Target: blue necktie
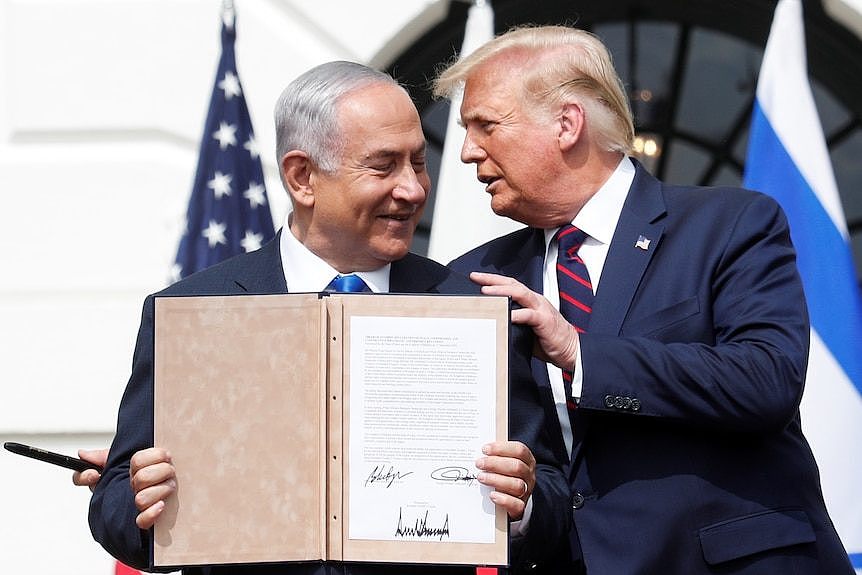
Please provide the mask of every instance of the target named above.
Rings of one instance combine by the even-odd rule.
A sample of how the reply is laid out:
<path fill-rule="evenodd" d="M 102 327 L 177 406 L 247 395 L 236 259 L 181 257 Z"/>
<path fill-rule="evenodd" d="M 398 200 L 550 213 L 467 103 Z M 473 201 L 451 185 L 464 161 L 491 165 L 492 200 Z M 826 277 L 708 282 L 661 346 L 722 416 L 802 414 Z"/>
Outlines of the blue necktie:
<path fill-rule="evenodd" d="M 354 293 L 361 292 L 370 292 L 371 290 L 363 280 L 359 276 L 352 274 L 342 275 L 340 274 L 334 278 L 326 288 L 325 291 L 330 292 Z"/>
<path fill-rule="evenodd" d="M 583 261 L 577 253 L 586 238 L 587 234 L 571 224 L 567 224 L 559 229 L 555 235 L 558 243 L 557 268 L 557 277 L 560 300 L 560 312 L 575 328 L 580 334 L 588 330 L 594 296 L 588 271 Z M 563 370 L 563 379 L 565 388 L 567 405 L 570 412 L 577 407 L 572 396 L 572 370 Z"/>

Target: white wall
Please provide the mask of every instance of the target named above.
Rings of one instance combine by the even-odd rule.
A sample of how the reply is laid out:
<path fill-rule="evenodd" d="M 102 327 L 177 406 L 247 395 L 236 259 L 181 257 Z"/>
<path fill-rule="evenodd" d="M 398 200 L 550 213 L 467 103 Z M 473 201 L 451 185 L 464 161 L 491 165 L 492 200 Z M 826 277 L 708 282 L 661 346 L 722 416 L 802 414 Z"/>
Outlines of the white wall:
<path fill-rule="evenodd" d="M 0 0 L 0 255 L 0 440 L 29 443 L 74 455 L 77 448 L 107 446 L 113 433 L 117 406 L 127 378 L 143 297 L 164 286 L 177 247 L 220 48 L 220 0 Z M 292 78 L 314 64 L 333 59 L 348 59 L 385 65 L 420 34 L 445 16 L 448 2 L 425 0 L 377 0 L 373 3 L 330 0 L 237 0 L 237 65 L 262 153 L 277 228 L 288 205 L 273 164 L 274 136 L 270 111 L 279 93 Z M 71 486 L 69 471 L 0 451 L 0 563 L 2 574 L 112 574 L 114 562 L 92 540 L 85 522 L 89 491 Z"/>

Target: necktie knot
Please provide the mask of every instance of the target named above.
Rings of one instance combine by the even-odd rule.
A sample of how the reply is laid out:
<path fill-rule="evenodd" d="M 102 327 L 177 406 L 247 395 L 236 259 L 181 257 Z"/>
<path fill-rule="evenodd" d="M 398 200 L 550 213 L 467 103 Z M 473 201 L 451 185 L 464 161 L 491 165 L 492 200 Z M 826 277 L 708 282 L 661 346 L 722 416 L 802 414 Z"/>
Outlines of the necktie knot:
<path fill-rule="evenodd" d="M 325 291 L 331 292 L 354 293 L 371 291 L 367 284 L 357 275 L 353 274 L 339 275 L 330 282 Z"/>
<path fill-rule="evenodd" d="M 566 259 L 571 260 L 575 258 L 578 251 L 585 240 L 589 235 L 582 230 L 571 224 L 566 224 L 559 229 L 555 235 L 558 245 L 558 260 L 565 256 Z"/>

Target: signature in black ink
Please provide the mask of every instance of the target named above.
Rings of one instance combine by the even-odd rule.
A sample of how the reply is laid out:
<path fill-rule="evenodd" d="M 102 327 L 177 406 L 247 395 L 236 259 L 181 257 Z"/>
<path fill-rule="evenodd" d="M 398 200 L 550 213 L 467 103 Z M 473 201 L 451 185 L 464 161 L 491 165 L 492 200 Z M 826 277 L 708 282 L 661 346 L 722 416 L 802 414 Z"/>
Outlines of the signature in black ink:
<path fill-rule="evenodd" d="M 441 541 L 444 536 L 450 538 L 449 523 L 449 516 L 447 512 L 442 527 L 429 527 L 428 522 L 428 516 L 429 512 L 426 510 L 424 516 L 420 518 L 416 518 L 413 526 L 405 526 L 402 522 L 402 512 L 400 507 L 398 522 L 395 532 L 395 537 L 436 537 Z"/>
<path fill-rule="evenodd" d="M 388 469 L 384 466 L 375 466 L 374 468 L 366 479 L 364 484 L 365 488 L 371 484 L 383 482 L 386 483 L 385 488 L 390 488 L 394 481 L 402 479 L 412 474 L 412 471 L 406 472 L 395 471 L 394 467 L 390 465 Z"/>
<path fill-rule="evenodd" d="M 471 486 L 477 479 L 477 475 L 471 474 L 468 469 L 462 467 L 452 466 L 435 469 L 431 474 L 431 478 L 437 481 L 457 483 L 461 482 Z"/>

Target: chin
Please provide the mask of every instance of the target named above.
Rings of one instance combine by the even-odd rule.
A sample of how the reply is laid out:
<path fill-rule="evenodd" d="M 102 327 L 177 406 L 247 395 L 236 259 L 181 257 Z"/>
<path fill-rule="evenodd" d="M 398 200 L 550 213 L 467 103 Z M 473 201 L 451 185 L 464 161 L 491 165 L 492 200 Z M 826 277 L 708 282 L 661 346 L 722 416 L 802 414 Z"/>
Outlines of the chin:
<path fill-rule="evenodd" d="M 491 209 L 496 215 L 512 219 L 516 219 L 512 205 L 501 202 L 494 202 L 492 199 L 491 205 Z"/>
<path fill-rule="evenodd" d="M 402 242 L 393 242 L 384 249 L 380 250 L 377 255 L 380 261 L 391 262 L 401 259 L 407 255 L 410 245 L 410 241 Z"/>

